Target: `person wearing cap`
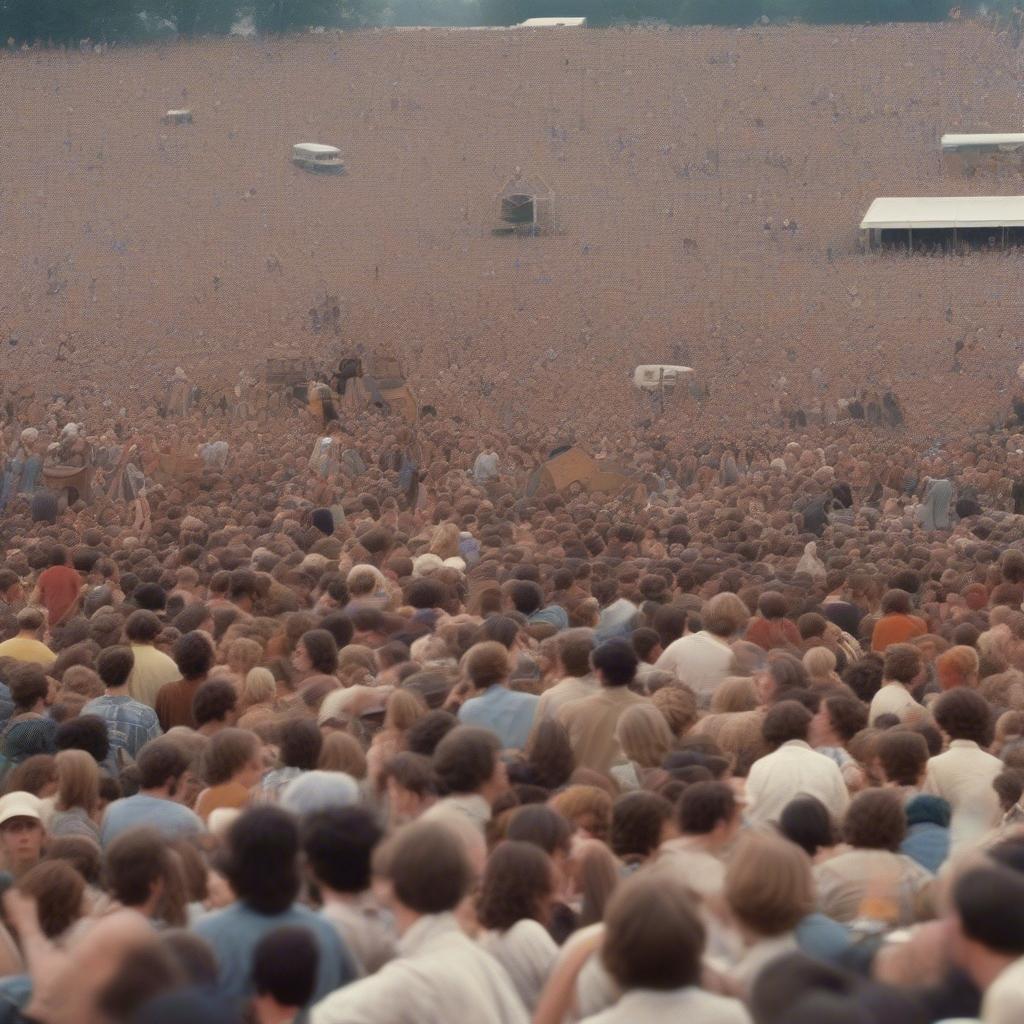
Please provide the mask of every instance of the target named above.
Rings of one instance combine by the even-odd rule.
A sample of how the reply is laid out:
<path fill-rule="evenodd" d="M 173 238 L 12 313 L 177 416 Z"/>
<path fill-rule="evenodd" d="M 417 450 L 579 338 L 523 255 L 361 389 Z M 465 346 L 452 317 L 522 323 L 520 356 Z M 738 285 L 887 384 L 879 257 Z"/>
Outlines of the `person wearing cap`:
<path fill-rule="evenodd" d="M 14 791 L 0 798 L 0 854 L 2 854 L 4 871 L 0 871 L 0 889 L 5 889 L 40 862 L 45 835 L 39 798 L 28 792 Z"/>
<path fill-rule="evenodd" d="M 45 624 L 45 615 L 39 608 L 28 607 L 20 610 L 16 617 L 18 631 L 16 636 L 0 644 L 0 658 L 6 657 L 21 662 L 35 663 L 47 669 L 56 660 L 56 654 L 40 640 L 40 635 Z"/>

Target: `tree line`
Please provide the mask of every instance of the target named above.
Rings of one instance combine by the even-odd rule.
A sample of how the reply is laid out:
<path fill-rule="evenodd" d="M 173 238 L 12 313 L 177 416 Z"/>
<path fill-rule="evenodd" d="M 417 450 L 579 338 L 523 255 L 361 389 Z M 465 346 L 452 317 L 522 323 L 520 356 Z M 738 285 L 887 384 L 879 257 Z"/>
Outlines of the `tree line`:
<path fill-rule="evenodd" d="M 261 34 L 299 31 L 315 26 L 350 28 L 374 25 L 512 25 L 528 18 L 554 15 L 586 17 L 591 26 L 643 24 L 748 26 L 766 18 L 772 22 L 837 23 L 872 23 L 938 21 L 948 17 L 957 0 L 0 0 L 0 40 L 15 44 L 78 45 L 84 38 L 96 42 L 143 41 L 169 37 L 225 34 L 245 19 Z M 966 16 L 977 14 L 998 18 L 1011 18 L 1018 0 L 968 0 L 957 7 Z"/>

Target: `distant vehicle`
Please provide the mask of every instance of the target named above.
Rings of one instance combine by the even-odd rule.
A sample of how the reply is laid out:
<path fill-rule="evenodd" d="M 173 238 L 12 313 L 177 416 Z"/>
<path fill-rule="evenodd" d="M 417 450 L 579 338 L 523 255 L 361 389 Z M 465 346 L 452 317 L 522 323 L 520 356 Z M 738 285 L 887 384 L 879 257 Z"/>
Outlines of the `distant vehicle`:
<path fill-rule="evenodd" d="M 162 122 L 169 125 L 174 124 L 188 124 L 192 123 L 192 112 L 187 109 L 173 109 L 167 111 L 163 117 Z"/>
<path fill-rule="evenodd" d="M 317 173 L 343 173 L 345 169 L 339 149 L 332 146 L 313 143 L 303 143 L 292 146 L 292 162 L 304 169 Z"/>
<path fill-rule="evenodd" d="M 633 380 L 634 386 L 643 390 L 655 391 L 674 388 L 681 377 L 695 372 L 692 368 L 685 366 L 658 364 L 638 365 L 634 371 Z"/>
<path fill-rule="evenodd" d="M 586 27 L 588 20 L 584 17 L 542 17 L 528 19 L 514 27 L 527 28 Z"/>

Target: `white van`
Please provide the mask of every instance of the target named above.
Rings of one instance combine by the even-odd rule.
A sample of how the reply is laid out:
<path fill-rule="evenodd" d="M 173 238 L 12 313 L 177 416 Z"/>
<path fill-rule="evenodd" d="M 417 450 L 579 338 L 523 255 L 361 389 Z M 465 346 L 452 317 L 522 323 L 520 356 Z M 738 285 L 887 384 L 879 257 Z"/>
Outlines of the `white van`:
<path fill-rule="evenodd" d="M 301 143 L 293 146 L 292 153 L 292 162 L 306 170 L 318 173 L 342 173 L 345 169 L 339 149 L 332 146 L 313 143 Z"/>
<path fill-rule="evenodd" d="M 635 387 L 645 390 L 658 390 L 662 388 L 672 389 L 685 376 L 694 372 L 692 368 L 684 366 L 659 364 L 638 365 L 634 371 L 633 382 Z"/>

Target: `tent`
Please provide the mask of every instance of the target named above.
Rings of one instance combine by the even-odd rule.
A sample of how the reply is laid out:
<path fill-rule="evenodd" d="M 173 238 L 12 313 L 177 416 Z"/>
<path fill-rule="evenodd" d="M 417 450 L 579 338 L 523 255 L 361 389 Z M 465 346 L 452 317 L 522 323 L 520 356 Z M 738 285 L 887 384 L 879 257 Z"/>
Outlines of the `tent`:
<path fill-rule="evenodd" d="M 531 496 L 567 491 L 576 484 L 586 493 L 617 494 L 635 481 L 619 466 L 597 461 L 581 448 L 574 446 L 549 459 L 534 470 L 527 482 L 526 495 Z"/>

